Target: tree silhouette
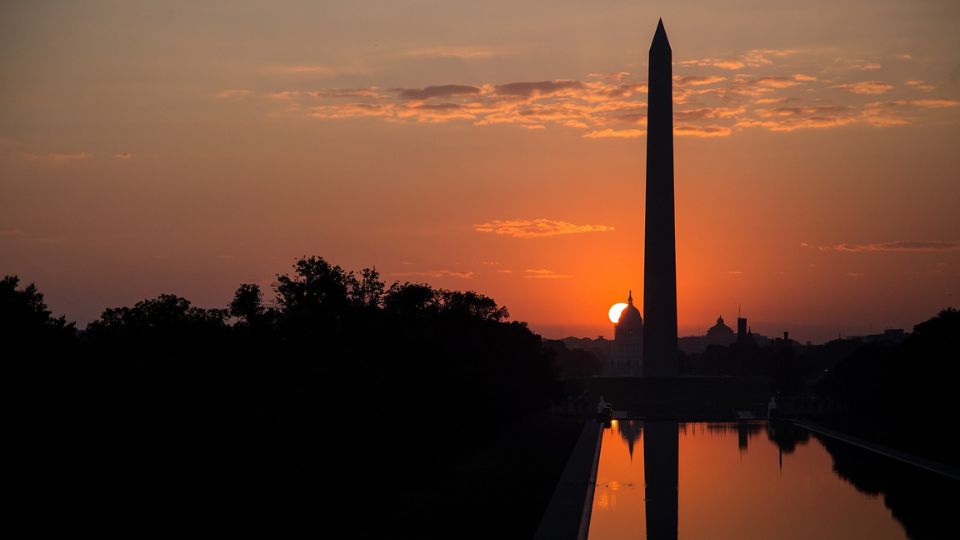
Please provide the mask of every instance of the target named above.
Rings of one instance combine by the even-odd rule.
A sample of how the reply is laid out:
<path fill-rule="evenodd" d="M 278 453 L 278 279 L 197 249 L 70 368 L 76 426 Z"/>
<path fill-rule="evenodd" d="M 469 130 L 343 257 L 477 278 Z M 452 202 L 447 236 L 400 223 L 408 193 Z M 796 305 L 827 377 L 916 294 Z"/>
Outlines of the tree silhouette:
<path fill-rule="evenodd" d="M 63 318 L 53 318 L 34 285 L 19 290 L 16 276 L 0 281 L 0 314 L 5 347 L 16 352 L 2 364 L 14 452 L 24 484 L 111 485 L 144 501 L 155 495 L 146 486 L 207 484 L 219 494 L 244 493 L 267 505 L 262 494 L 309 484 L 337 486 L 341 502 L 330 503 L 332 515 L 359 523 L 365 537 L 390 522 L 404 530 L 423 529 L 424 519 L 438 529 L 466 517 L 465 511 L 502 500 L 509 476 L 540 474 L 551 487 L 577 431 L 561 437 L 536 423 L 517 429 L 515 424 L 536 414 L 559 395 L 552 353 L 523 323 L 507 322 L 508 310 L 480 293 L 435 289 L 425 284 L 385 284 L 374 268 L 352 273 L 317 256 L 297 259 L 289 273 L 276 276 L 274 309 L 256 284 L 240 284 L 227 309 L 198 307 L 180 296 L 165 294 L 124 307 L 109 307 L 79 335 Z M 548 491 L 534 489 L 509 495 L 518 508 L 502 515 L 525 521 L 520 530 L 532 531 Z M 468 471 L 471 479 L 446 500 L 436 501 L 432 486 Z M 482 537 L 504 527 L 493 522 L 474 531 Z M 535 463 L 509 458 L 533 452 L 541 458 Z M 366 506 L 349 505 L 351 500 L 369 500 Z M 387 452 L 390 468 L 378 468 Z M 381 519 L 368 519 L 373 507 Z"/>
<path fill-rule="evenodd" d="M 263 303 L 263 296 L 259 286 L 255 284 L 241 284 L 235 293 L 232 301 L 229 307 L 229 314 L 234 317 L 238 318 L 243 324 L 250 325 L 254 324 L 264 314 L 265 310 Z"/>

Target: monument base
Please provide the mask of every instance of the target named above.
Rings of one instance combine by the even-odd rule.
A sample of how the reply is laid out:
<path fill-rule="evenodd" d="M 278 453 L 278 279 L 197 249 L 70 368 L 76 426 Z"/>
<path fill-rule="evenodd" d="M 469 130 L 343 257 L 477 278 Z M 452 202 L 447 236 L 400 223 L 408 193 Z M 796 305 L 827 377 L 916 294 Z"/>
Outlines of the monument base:
<path fill-rule="evenodd" d="M 697 376 L 659 377 L 595 377 L 584 380 L 585 393 L 592 399 L 599 399 L 601 395 L 617 410 L 636 418 L 690 421 L 710 421 L 735 420 L 751 415 L 757 418 L 765 418 L 767 405 L 774 391 L 769 381 L 761 377 Z"/>

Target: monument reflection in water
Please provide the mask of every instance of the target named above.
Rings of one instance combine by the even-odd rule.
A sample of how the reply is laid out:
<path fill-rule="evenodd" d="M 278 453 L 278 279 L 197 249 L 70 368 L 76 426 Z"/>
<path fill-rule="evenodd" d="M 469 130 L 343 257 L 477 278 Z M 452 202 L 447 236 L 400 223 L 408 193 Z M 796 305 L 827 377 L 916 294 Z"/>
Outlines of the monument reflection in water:
<path fill-rule="evenodd" d="M 779 538 L 906 539 L 911 526 L 901 508 L 887 509 L 883 496 L 858 491 L 859 479 L 841 478 L 834 468 L 842 471 L 844 462 L 866 463 L 876 458 L 854 447 L 838 449 L 833 441 L 822 441 L 791 425 L 769 425 L 764 422 L 722 423 L 680 423 L 673 421 L 615 421 L 604 430 L 589 532 L 590 540 L 634 538 L 660 539 L 758 539 Z M 941 478 L 926 478 L 926 472 L 883 462 L 881 470 L 897 469 L 897 480 L 925 486 L 942 481 L 956 489 L 956 484 Z M 910 499 L 935 498 L 937 490 L 922 488 L 911 494 Z M 920 521 L 930 523 L 930 516 L 922 516 Z"/>

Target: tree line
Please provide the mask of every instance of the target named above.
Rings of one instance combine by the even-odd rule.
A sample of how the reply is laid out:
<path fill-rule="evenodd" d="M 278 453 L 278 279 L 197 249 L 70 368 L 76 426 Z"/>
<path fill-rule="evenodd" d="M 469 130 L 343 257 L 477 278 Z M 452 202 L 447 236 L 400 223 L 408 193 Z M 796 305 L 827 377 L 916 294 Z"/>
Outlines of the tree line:
<path fill-rule="evenodd" d="M 77 486 L 90 482 L 141 495 L 173 485 L 190 485 L 192 494 L 242 492 L 267 484 L 298 490 L 336 489 L 333 513 L 357 518 L 364 528 L 385 525 L 361 519 L 381 504 L 397 519 L 420 511 L 435 515 L 413 496 L 452 473 L 470 471 L 469 463 L 519 419 L 543 410 L 560 392 L 553 355 L 524 323 L 509 321 L 507 309 L 481 293 L 438 289 L 422 283 L 385 283 L 374 268 L 350 272 L 317 256 L 298 259 L 290 272 L 276 277 L 273 302 L 264 302 L 264 291 L 256 284 L 240 284 L 228 307 L 209 309 L 170 293 L 106 311 L 82 331 L 63 317 L 53 317 L 35 285 L 22 286 L 15 275 L 0 280 L 0 328 L 4 352 L 2 383 L 11 453 L 8 464 L 18 478 L 31 485 Z"/>

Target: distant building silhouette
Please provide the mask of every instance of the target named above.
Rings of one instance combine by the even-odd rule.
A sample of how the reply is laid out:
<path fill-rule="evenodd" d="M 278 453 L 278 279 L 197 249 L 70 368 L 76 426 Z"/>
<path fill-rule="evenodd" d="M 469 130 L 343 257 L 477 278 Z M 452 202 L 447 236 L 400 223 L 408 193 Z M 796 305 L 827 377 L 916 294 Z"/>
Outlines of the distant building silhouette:
<path fill-rule="evenodd" d="M 752 333 L 746 317 L 738 316 L 736 333 L 726 325 L 721 315 L 717 320 L 716 324 L 707 330 L 706 334 L 701 336 L 685 336 L 678 339 L 678 348 L 687 354 L 696 354 L 703 353 L 708 346 L 714 345 L 726 347 L 734 344 L 745 345 L 766 346 L 771 344 L 772 340 L 765 336 Z"/>
<path fill-rule="evenodd" d="M 846 339 L 851 339 L 858 340 L 864 343 L 874 344 L 897 345 L 903 342 L 903 340 L 909 335 L 902 329 L 887 329 L 881 334 L 875 334 L 859 336 L 850 336 Z"/>
<path fill-rule="evenodd" d="M 643 368 L 643 353 L 644 331 L 643 319 L 639 311 L 634 305 L 631 290 L 628 295 L 627 306 L 621 313 L 614 329 L 614 340 L 612 352 L 606 371 L 606 375 L 633 376 L 641 375 Z"/>
<path fill-rule="evenodd" d="M 707 331 L 705 341 L 706 345 L 713 345 L 728 346 L 737 341 L 737 337 L 732 329 L 724 323 L 722 316 L 719 316 L 717 320 L 716 324 Z"/>
<path fill-rule="evenodd" d="M 753 342 L 752 336 L 748 328 L 747 319 L 738 315 L 737 322 L 737 332 L 736 339 L 737 343 L 745 344 Z"/>
<path fill-rule="evenodd" d="M 672 52 L 663 24 L 660 19 L 649 52 L 645 220 L 644 285 L 643 309 L 646 321 L 643 349 L 643 375 L 657 377 L 677 376 L 679 372 L 677 326 L 676 261 L 674 190 L 672 79 Z"/>

